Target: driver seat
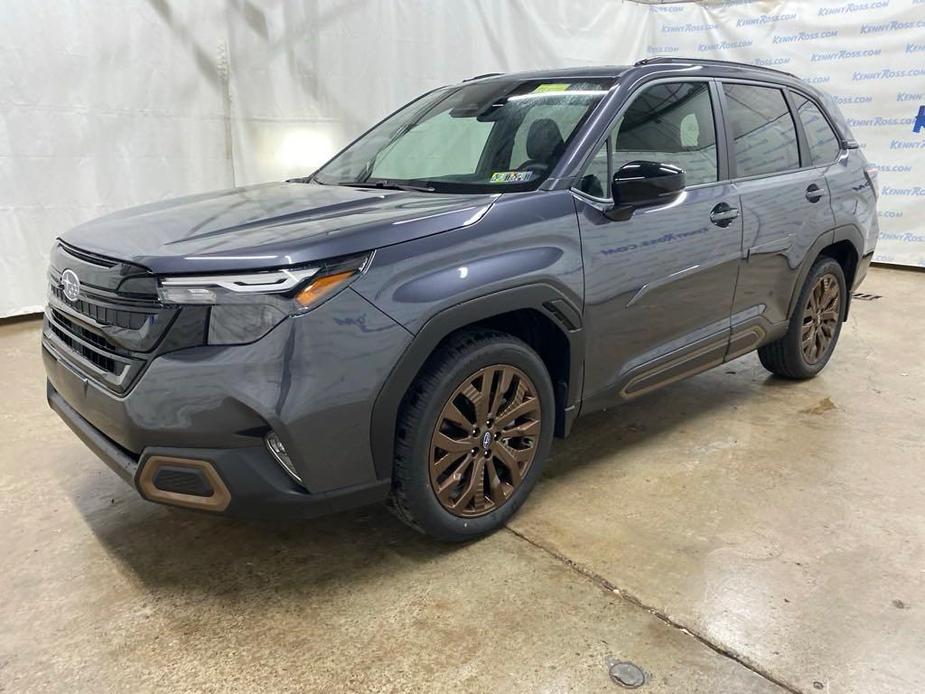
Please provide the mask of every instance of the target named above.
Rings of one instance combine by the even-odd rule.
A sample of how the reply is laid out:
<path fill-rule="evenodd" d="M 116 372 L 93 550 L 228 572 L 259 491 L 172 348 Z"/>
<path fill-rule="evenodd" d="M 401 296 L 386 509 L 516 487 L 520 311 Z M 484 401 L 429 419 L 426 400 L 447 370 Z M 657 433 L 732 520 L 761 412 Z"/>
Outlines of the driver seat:
<path fill-rule="evenodd" d="M 565 143 L 558 126 L 555 121 L 549 118 L 539 118 L 531 124 L 528 133 L 526 143 L 526 153 L 529 159 L 518 168 L 523 169 L 533 165 L 541 165 L 549 170 L 562 154 L 565 148 Z"/>

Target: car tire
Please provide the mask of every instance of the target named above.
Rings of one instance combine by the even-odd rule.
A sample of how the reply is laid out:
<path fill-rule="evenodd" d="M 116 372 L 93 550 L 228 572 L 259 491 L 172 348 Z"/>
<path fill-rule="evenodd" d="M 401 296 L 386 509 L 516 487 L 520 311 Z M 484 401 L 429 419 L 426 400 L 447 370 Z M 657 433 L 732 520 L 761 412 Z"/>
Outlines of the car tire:
<path fill-rule="evenodd" d="M 758 356 L 763 366 L 772 373 L 788 379 L 808 379 L 814 377 L 826 366 L 836 346 L 845 316 L 848 298 L 845 276 L 841 266 L 836 260 L 822 255 L 813 265 L 805 281 L 793 312 L 787 332 L 783 337 L 758 349 Z"/>
<path fill-rule="evenodd" d="M 551 380 L 542 358 L 523 341 L 497 330 L 479 329 L 456 334 L 430 357 L 403 401 L 397 427 L 391 505 L 401 519 L 414 528 L 442 541 L 459 542 L 482 537 L 500 528 L 524 502 L 542 472 L 553 434 L 555 402 Z"/>

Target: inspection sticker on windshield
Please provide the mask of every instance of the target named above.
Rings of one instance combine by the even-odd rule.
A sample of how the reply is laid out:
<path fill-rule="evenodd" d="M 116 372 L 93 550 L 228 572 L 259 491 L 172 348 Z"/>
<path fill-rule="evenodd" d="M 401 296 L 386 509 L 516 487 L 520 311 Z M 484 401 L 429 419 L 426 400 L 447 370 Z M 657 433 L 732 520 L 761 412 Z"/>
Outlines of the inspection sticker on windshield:
<path fill-rule="evenodd" d="M 562 92 L 567 90 L 570 85 L 567 83 L 545 83 L 537 86 L 532 93 L 555 92 Z"/>
<path fill-rule="evenodd" d="M 534 177 L 534 172 L 530 171 L 507 171 L 505 172 L 493 172 L 490 178 L 490 183 L 522 183 L 530 181 Z"/>

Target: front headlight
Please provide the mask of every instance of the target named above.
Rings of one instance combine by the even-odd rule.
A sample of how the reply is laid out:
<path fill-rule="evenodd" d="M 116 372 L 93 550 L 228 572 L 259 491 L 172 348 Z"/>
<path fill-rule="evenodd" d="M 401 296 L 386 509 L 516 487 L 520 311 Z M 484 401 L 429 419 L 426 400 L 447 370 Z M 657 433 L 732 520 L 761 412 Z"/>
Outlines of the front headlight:
<path fill-rule="evenodd" d="M 205 305 L 210 306 L 208 344 L 242 344 L 259 339 L 286 317 L 310 310 L 329 298 L 365 270 L 372 254 L 331 261 L 313 266 L 247 273 L 165 277 L 158 279 L 158 295 L 164 304 Z"/>

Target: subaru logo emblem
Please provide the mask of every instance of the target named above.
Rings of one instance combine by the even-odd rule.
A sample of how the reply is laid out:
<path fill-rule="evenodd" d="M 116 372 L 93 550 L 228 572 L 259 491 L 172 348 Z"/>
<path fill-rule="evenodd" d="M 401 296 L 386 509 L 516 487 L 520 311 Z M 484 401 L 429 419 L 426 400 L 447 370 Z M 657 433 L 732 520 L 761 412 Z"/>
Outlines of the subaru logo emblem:
<path fill-rule="evenodd" d="M 491 447 L 492 440 L 492 436 L 490 431 L 486 431 L 483 435 L 482 440 L 482 444 L 483 448 L 487 450 Z"/>
<path fill-rule="evenodd" d="M 60 280 L 60 285 L 64 295 L 69 301 L 73 302 L 78 299 L 80 291 L 80 281 L 76 274 L 73 270 L 67 269 L 62 274 Z"/>

